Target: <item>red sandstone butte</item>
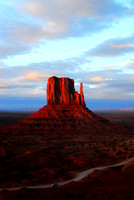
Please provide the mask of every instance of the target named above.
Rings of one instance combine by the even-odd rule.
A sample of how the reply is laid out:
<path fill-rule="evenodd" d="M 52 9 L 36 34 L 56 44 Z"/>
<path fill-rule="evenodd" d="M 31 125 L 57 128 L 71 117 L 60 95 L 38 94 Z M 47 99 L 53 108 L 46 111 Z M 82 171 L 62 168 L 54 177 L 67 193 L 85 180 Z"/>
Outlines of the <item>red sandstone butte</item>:
<path fill-rule="evenodd" d="M 69 105 L 75 104 L 85 106 L 83 91 L 83 85 L 84 84 L 80 83 L 80 95 L 76 90 L 75 92 L 74 84 L 74 80 L 69 78 L 64 77 L 60 78 L 56 77 L 57 76 L 53 76 L 48 79 L 47 88 L 47 104 L 50 105 L 56 104 Z"/>

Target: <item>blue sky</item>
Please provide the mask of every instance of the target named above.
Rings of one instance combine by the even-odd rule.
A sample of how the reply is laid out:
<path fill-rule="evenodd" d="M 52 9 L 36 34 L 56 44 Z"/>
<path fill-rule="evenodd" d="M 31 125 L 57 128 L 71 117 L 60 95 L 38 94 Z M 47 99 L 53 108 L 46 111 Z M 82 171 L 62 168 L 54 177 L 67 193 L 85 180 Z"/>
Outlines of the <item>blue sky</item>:
<path fill-rule="evenodd" d="M 1 9 L 0 14 L 0 94 L 1 98 L 0 103 L 0 109 L 17 109 L 29 107 L 41 107 L 46 104 L 46 89 L 47 79 L 51 76 L 55 75 L 59 77 L 63 76 L 75 79 L 75 87 L 79 92 L 79 83 L 83 81 L 84 87 L 85 100 L 89 108 L 123 108 L 134 107 L 134 28 L 133 24 L 134 20 L 134 1 L 132 0 L 52 0 L 0 0 L 0 5 Z"/>

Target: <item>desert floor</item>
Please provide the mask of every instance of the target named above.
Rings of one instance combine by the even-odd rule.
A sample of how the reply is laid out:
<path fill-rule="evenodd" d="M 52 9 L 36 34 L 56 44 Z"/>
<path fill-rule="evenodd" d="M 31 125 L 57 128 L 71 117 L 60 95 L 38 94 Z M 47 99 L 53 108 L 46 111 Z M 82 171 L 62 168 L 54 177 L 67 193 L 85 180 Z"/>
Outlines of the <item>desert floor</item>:
<path fill-rule="evenodd" d="M 71 130 L 67 133 L 57 134 L 54 132 L 42 135 L 34 134 L 23 134 L 23 131 L 26 132 L 25 128 L 21 130 L 19 135 L 12 134 L 14 129 L 10 129 L 9 123 L 16 121 L 32 113 L 8 113 L 0 113 L 0 128 L 1 132 L 0 143 L 0 199 L 14 199 L 12 200 L 21 199 L 29 200 L 32 199 L 87 199 L 99 199 L 97 200 L 106 199 L 134 199 L 134 160 L 123 165 L 111 167 L 102 170 L 95 170 L 89 175 L 78 181 L 72 181 L 62 186 L 58 186 L 47 188 L 28 188 L 28 186 L 37 186 L 67 181 L 76 177 L 80 173 L 91 168 L 107 166 L 129 160 L 134 157 L 134 112 L 99 112 L 98 114 L 110 120 L 115 123 L 122 125 L 121 129 L 121 133 L 117 134 L 108 134 L 99 133 L 94 136 L 90 130 L 82 132 L 78 130 L 74 135 Z M 16 188 L 19 187 L 21 188 L 10 192 L 10 188 Z M 7 124 L 7 130 L 3 129 L 3 124 Z"/>

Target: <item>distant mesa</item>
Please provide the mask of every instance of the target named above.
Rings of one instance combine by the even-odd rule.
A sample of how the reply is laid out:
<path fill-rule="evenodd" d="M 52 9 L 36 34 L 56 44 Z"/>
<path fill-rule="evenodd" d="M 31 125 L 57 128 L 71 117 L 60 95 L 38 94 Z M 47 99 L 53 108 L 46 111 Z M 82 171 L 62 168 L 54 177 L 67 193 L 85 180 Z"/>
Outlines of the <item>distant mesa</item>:
<path fill-rule="evenodd" d="M 76 90 L 75 92 L 74 84 L 74 80 L 69 78 L 64 77 L 60 78 L 56 77 L 57 76 L 53 76 L 48 79 L 47 88 L 47 104 L 50 105 L 56 104 L 69 105 L 75 104 L 85 106 L 85 104 L 83 92 L 83 85 L 84 84 L 80 83 L 80 95 Z"/>

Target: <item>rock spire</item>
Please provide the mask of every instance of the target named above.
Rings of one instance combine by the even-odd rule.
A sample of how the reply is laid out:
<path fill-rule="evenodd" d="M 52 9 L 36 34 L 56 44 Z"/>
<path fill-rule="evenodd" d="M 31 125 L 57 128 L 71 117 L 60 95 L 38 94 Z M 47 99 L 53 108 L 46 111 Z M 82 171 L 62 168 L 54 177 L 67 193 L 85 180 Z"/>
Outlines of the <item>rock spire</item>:
<path fill-rule="evenodd" d="M 47 88 L 47 104 L 50 105 L 55 104 L 70 105 L 75 104 L 85 106 L 83 91 L 83 85 L 84 84 L 80 83 L 80 95 L 76 90 L 75 92 L 74 84 L 74 80 L 69 78 L 64 77 L 60 78 L 56 77 L 57 76 L 53 76 L 48 79 Z"/>

